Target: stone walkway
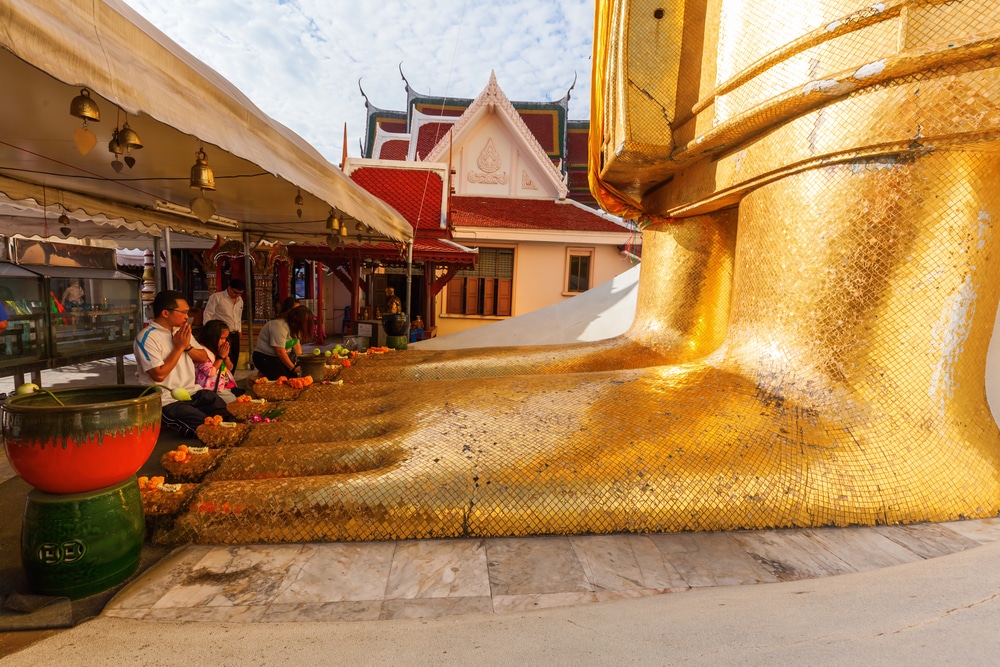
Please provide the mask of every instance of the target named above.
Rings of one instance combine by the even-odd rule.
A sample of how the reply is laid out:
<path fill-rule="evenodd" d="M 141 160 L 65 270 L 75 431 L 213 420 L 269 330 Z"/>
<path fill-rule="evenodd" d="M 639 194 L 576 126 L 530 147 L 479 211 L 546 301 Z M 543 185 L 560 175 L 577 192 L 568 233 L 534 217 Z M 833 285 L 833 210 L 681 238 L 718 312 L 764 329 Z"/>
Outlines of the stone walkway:
<path fill-rule="evenodd" d="M 769 583 L 814 578 L 877 569 L 942 556 L 1000 540 L 1000 518 L 970 521 L 904 526 L 639 535 L 556 536 L 521 538 L 431 540 L 366 543 L 328 543 L 240 546 L 185 546 L 177 549 L 119 593 L 104 610 L 107 616 L 158 621 L 258 622 L 361 621 L 527 611 L 682 592 L 698 588 Z"/>

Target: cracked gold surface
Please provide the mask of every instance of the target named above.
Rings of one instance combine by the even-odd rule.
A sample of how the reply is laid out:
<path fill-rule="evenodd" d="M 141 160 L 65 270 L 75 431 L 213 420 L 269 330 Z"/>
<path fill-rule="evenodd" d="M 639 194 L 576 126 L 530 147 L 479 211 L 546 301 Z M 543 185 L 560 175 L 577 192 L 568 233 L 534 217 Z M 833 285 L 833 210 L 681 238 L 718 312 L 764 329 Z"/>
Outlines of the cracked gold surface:
<path fill-rule="evenodd" d="M 155 542 L 282 542 L 632 531 L 665 531 L 894 523 L 992 516 L 1000 510 L 1000 436 L 985 399 L 985 363 L 1000 296 L 995 223 L 1000 207 L 996 49 L 1000 11 L 993 2 L 918 0 L 883 3 L 877 12 L 842 0 L 753 1 L 691 0 L 683 3 L 600 2 L 595 57 L 595 114 L 594 160 L 602 202 L 644 219 L 643 260 L 635 324 L 618 340 L 570 346 L 388 354 L 364 359 L 342 372 L 343 386 L 311 386 L 287 404 L 279 423 L 255 424 L 216 457 L 198 484 L 184 487 L 184 509 L 152 520 Z M 650 110 L 650 96 L 628 88 L 636 81 L 670 99 Z M 672 48 L 649 51 L 648 38 L 667 40 Z"/>

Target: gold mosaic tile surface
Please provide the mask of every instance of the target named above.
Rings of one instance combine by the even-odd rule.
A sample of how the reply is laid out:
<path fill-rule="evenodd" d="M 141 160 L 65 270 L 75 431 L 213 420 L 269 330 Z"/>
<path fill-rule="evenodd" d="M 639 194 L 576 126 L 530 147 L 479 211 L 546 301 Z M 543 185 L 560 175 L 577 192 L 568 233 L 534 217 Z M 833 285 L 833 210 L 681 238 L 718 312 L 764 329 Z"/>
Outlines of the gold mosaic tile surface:
<path fill-rule="evenodd" d="M 613 341 L 565 347 L 398 353 L 363 359 L 341 374 L 342 386 L 311 386 L 290 402 L 278 423 L 249 425 L 164 511 L 147 500 L 156 542 L 278 542 L 884 524 L 992 516 L 1000 510 L 1000 436 L 984 397 L 985 363 L 1000 294 L 995 221 L 1000 212 L 1000 105 L 997 101 L 1000 6 L 986 1 L 900 0 L 860 9 L 845 0 L 693 1 L 668 4 L 609 0 L 598 5 L 592 177 L 602 202 L 644 220 L 644 251 L 636 322 L 626 335 Z M 640 79 L 670 98 L 655 105 L 632 85 Z M 651 54 L 643 39 L 652 35 L 673 45 Z"/>

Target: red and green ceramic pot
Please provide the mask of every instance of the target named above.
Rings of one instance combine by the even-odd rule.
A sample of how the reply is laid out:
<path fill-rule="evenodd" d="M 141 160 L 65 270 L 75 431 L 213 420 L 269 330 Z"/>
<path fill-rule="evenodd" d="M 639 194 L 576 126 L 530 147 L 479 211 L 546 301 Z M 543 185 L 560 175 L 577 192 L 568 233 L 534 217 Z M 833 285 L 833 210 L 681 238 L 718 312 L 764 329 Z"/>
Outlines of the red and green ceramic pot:
<path fill-rule="evenodd" d="M 66 494 L 87 492 L 118 484 L 135 474 L 150 456 L 159 435 L 161 420 L 161 392 L 148 387 L 128 385 L 104 385 L 46 392 L 41 391 L 9 398 L 2 404 L 2 429 L 7 456 L 13 469 L 29 484 L 47 493 Z"/>
<path fill-rule="evenodd" d="M 145 526 L 140 491 L 135 477 L 131 476 L 121 483 L 92 492 L 69 494 L 48 494 L 35 489 L 28 494 L 24 511 L 21 538 L 22 565 L 31 590 L 38 594 L 81 599 L 104 591 L 127 579 L 139 566 Z"/>

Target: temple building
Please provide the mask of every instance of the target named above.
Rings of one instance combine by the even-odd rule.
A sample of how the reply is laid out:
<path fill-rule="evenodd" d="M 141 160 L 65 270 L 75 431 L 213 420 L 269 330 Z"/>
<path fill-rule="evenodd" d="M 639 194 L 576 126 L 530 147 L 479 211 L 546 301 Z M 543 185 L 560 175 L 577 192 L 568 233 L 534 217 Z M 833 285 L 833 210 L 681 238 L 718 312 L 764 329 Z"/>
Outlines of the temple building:
<path fill-rule="evenodd" d="M 596 209 L 588 188 L 586 176 L 588 121 L 568 121 L 569 92 L 557 102 L 510 102 L 492 73 L 488 84 L 475 99 L 442 98 L 419 94 L 406 83 L 407 107 L 403 112 L 376 108 L 365 96 L 368 122 L 362 158 L 346 158 L 343 169 L 354 181 L 397 209 L 415 228 L 413 292 L 411 296 L 413 315 L 420 315 L 427 331 L 440 335 L 456 332 L 558 303 L 622 273 L 636 262 L 638 235 L 630 224 Z M 397 294 L 408 293 L 404 267 L 383 266 L 375 275 L 371 288 L 376 305 L 386 286 L 394 287 Z M 435 244 L 452 254 L 473 251 L 476 263 L 417 262 L 421 242 Z"/>

